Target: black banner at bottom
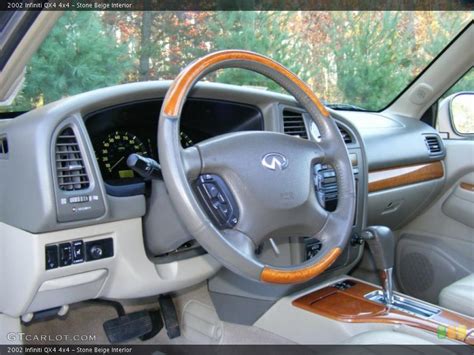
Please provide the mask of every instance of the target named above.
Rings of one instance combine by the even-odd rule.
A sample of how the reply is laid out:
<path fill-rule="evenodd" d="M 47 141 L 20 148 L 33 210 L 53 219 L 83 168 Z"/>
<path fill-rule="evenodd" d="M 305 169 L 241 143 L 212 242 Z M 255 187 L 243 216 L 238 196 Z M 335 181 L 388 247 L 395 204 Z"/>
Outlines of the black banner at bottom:
<path fill-rule="evenodd" d="M 442 346 L 438 345 L 50 345 L 0 345 L 0 355 L 9 354 L 124 354 L 142 355 L 189 354 L 207 355 L 242 354 L 286 355 L 296 355 L 333 354 L 331 355 L 356 354 L 381 354 L 385 355 L 412 354 L 416 355 L 425 354 L 473 354 L 473 347 L 461 345 Z"/>

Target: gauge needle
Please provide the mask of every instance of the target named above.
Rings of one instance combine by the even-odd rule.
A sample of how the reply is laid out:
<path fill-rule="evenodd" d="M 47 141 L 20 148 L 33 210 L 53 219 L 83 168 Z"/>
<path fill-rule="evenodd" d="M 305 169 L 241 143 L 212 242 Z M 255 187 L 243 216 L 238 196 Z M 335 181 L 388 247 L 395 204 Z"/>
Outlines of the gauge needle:
<path fill-rule="evenodd" d="M 110 169 L 111 172 L 125 157 L 123 155 Z"/>

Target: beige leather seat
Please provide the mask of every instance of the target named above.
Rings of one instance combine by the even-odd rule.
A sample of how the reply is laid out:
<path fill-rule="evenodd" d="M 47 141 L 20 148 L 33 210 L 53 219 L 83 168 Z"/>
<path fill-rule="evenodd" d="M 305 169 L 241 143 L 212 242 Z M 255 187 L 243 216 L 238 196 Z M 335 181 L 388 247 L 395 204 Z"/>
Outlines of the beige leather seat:
<path fill-rule="evenodd" d="M 468 276 L 461 279 L 446 287 L 440 292 L 439 299 L 439 305 L 448 309 L 467 315 L 474 317 L 474 273 Z"/>

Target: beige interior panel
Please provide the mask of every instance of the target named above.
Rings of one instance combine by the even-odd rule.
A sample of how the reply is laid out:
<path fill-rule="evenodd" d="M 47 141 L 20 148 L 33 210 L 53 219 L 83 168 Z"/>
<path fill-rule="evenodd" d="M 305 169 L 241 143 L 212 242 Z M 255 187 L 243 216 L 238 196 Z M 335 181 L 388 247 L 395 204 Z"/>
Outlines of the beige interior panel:
<path fill-rule="evenodd" d="M 133 219 L 42 234 L 32 234 L 0 222 L 0 299 L 0 312 L 17 317 L 26 313 L 59 306 L 92 298 L 126 299 L 146 297 L 179 290 L 201 282 L 214 275 L 221 266 L 214 258 L 207 254 L 185 260 L 156 265 L 147 257 L 142 236 L 142 223 L 140 218 Z M 81 239 L 85 242 L 105 238 L 112 238 L 114 243 L 114 257 L 72 265 L 49 270 L 45 270 L 45 245 Z"/>
<path fill-rule="evenodd" d="M 455 185 L 451 193 L 444 202 L 442 206 L 442 210 L 445 215 L 471 228 L 474 228 L 474 190 L 465 187 L 466 185 L 473 186 L 474 172 L 461 178 L 460 183 Z"/>
<path fill-rule="evenodd" d="M 445 165 L 446 181 L 441 194 L 437 200 L 418 217 L 399 231 L 402 233 L 418 233 L 427 234 L 444 240 L 449 239 L 453 242 L 460 240 L 470 242 L 474 242 L 474 229 L 471 227 L 445 214 L 443 210 L 443 206 L 445 202 L 454 196 L 460 196 L 456 192 L 462 182 L 472 182 L 474 178 L 474 141 L 462 140 L 446 140 L 444 142 L 447 152 L 447 156 L 445 160 Z M 474 210 L 465 212 L 472 214 L 474 220 Z M 468 194 L 462 194 L 463 197 Z"/>

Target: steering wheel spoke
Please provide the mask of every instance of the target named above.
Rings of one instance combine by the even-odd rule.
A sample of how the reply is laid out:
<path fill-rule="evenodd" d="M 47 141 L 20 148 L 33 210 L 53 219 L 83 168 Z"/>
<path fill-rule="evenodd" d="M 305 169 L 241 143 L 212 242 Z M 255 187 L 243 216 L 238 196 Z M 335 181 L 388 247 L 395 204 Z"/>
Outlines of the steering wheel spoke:
<path fill-rule="evenodd" d="M 255 252 L 257 248 L 257 246 L 254 241 L 253 238 L 242 232 L 238 230 L 234 229 L 226 229 L 222 231 L 224 237 L 227 241 L 229 243 L 237 250 L 244 255 L 257 261 L 257 257 Z"/>
<path fill-rule="evenodd" d="M 190 147 L 181 150 L 181 158 L 185 174 L 188 179 L 188 181 L 192 181 L 198 178 L 201 172 L 202 168 L 202 160 L 199 151 L 196 147 Z"/>

